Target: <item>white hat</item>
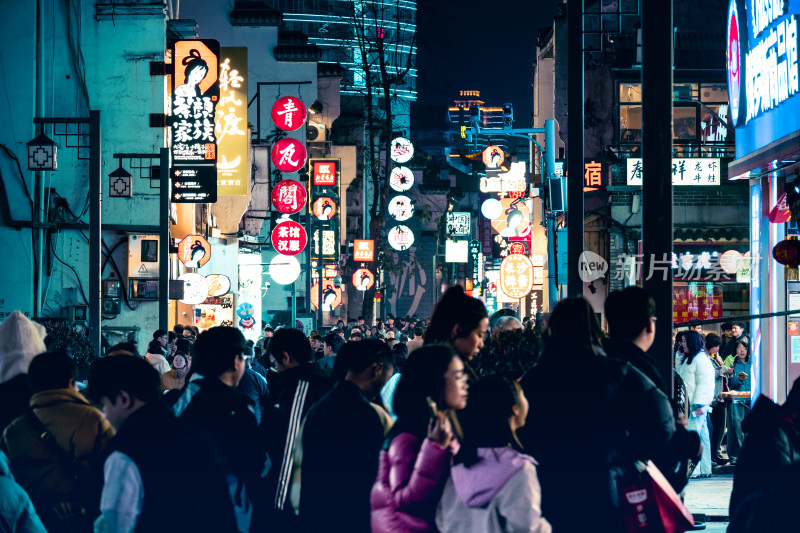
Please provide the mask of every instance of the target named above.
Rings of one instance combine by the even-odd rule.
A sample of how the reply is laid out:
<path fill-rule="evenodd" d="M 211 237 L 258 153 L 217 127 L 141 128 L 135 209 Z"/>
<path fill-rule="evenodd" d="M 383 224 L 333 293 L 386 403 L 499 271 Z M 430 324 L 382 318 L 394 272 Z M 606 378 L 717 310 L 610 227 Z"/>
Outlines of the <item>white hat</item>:
<path fill-rule="evenodd" d="M 21 374 L 26 373 L 32 359 L 37 355 L 46 351 L 44 340 L 46 333 L 45 327 L 29 319 L 19 311 L 13 311 L 0 325 L 0 383 L 4 383 Z"/>

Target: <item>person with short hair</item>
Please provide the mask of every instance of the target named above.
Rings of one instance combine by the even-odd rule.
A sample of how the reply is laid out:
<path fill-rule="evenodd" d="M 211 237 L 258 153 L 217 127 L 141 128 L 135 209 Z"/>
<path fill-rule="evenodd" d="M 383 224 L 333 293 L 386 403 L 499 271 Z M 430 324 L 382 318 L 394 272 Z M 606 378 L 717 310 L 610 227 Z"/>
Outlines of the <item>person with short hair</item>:
<path fill-rule="evenodd" d="M 139 356 L 138 352 L 135 346 L 130 342 L 123 342 L 115 345 L 109 348 L 105 356 L 126 355 L 135 356 Z"/>
<path fill-rule="evenodd" d="M 158 371 L 160 376 L 169 371 L 170 367 L 169 363 L 163 353 L 163 346 L 158 339 L 149 342 L 147 353 L 145 354 L 145 358 L 149 364 Z M 164 337 L 166 337 L 165 333 Z"/>
<path fill-rule="evenodd" d="M 158 373 L 142 358 L 125 355 L 97 359 L 90 369 L 89 392 L 94 402 L 101 405 L 106 418 L 117 433 L 111 444 L 113 451 L 105 461 L 104 470 L 105 483 L 100 502 L 100 514 L 93 527 L 97 533 L 144 531 L 156 533 L 173 533 L 177 531 L 216 531 L 228 533 L 238 532 L 222 458 L 208 434 L 191 428 L 176 418 L 161 402 L 161 387 Z M 179 454 L 180 460 L 170 462 L 168 454 Z"/>
<path fill-rule="evenodd" d="M 236 516 L 240 529 L 247 530 L 255 516 L 251 516 L 251 511 L 257 511 L 261 508 L 250 504 L 261 501 L 262 474 L 267 464 L 266 448 L 253 408 L 252 400 L 236 390 L 245 372 L 246 364 L 245 357 L 249 355 L 249 347 L 243 334 L 234 327 L 218 326 L 209 329 L 200 334 L 195 342 L 192 363 L 194 372 L 201 375 L 201 379 L 192 380 L 174 406 L 174 412 L 182 421 L 205 430 L 215 437 L 226 459 L 226 464 L 232 477 L 231 496 L 236 505 Z"/>
<path fill-rule="evenodd" d="M 168 332 L 166 330 L 158 329 L 153 334 L 153 340 L 158 342 L 162 347 L 162 349 L 166 349 L 166 345 L 168 344 L 169 340 Z"/>
<path fill-rule="evenodd" d="M 29 413 L 18 418 L 5 429 L 2 439 L 18 482 L 27 491 L 47 529 L 53 531 L 90 529 L 92 521 L 99 513 L 100 494 L 103 483 L 103 463 L 107 446 L 114 433 L 110 425 L 97 408 L 91 405 L 79 391 L 76 383 L 78 367 L 64 349 L 39 354 L 32 360 L 27 374 L 33 391 Z"/>
<path fill-rule="evenodd" d="M 736 465 L 744 438 L 743 422 L 750 412 L 750 398 L 732 398 L 728 411 L 727 428 L 727 451 L 731 464 Z M 749 343 L 741 339 L 734 342 L 734 360 L 728 371 L 729 388 L 733 391 L 751 391 L 751 356 Z"/>
<path fill-rule="evenodd" d="M 425 333 L 423 328 L 419 326 L 415 326 L 412 331 L 412 338 L 406 343 L 407 345 L 409 354 L 422 346 L 424 341 L 423 338 L 424 333 Z"/>
<path fill-rule="evenodd" d="M 719 466 L 729 463 L 726 459 L 722 458 L 720 454 L 720 448 L 722 439 L 725 432 L 727 406 L 725 401 L 719 396 L 723 391 L 723 387 L 725 379 L 726 369 L 723 364 L 723 360 L 719 355 L 719 351 L 722 344 L 722 340 L 720 336 L 710 331 L 705 337 L 705 350 L 711 360 L 714 370 L 715 380 L 714 399 L 711 404 L 711 410 L 708 416 L 708 420 L 710 435 L 710 443 L 713 462 Z"/>
<path fill-rule="evenodd" d="M 502 316 L 496 321 L 494 326 L 492 329 L 492 336 L 498 336 L 501 332 L 510 331 L 516 331 L 522 329 L 522 324 L 518 318 L 514 316 Z"/>
<path fill-rule="evenodd" d="M 331 372 L 334 366 L 338 352 L 345 343 L 344 339 L 339 335 L 335 333 L 329 333 L 324 337 L 323 348 L 324 356 L 316 362 L 323 369 L 329 372 Z"/>
<path fill-rule="evenodd" d="M 298 441 L 301 423 L 311 406 L 321 399 L 332 388 L 332 381 L 326 372 L 314 363 L 311 347 L 302 331 L 293 329 L 281 329 L 274 334 L 269 346 L 270 356 L 277 371 L 270 374 L 268 403 L 270 407 L 263 413 L 262 426 L 267 429 L 267 445 L 272 464 L 268 474 L 266 506 L 272 511 L 275 531 L 290 530 L 296 527 L 295 511 L 292 507 L 289 495 L 292 489 L 294 462 L 294 450 Z"/>
<path fill-rule="evenodd" d="M 736 346 L 738 342 L 746 342 L 749 346 L 750 339 L 746 332 L 746 324 L 743 322 L 734 322 L 731 327 L 731 336 L 727 342 L 720 351 L 720 354 L 724 360 L 724 364 L 730 368 L 735 358 L 736 352 Z"/>
<path fill-rule="evenodd" d="M 306 418 L 302 435 L 303 461 L 301 473 L 300 516 L 308 531 L 346 531 L 352 533 L 370 533 L 370 490 L 378 472 L 378 456 L 384 437 L 384 426 L 378 413 L 371 403 L 394 371 L 391 352 L 378 341 L 366 340 L 361 342 L 345 344 L 340 355 L 347 363 L 347 372 L 344 379 L 311 408 Z M 336 480 L 335 490 L 331 490 L 331 480 Z"/>

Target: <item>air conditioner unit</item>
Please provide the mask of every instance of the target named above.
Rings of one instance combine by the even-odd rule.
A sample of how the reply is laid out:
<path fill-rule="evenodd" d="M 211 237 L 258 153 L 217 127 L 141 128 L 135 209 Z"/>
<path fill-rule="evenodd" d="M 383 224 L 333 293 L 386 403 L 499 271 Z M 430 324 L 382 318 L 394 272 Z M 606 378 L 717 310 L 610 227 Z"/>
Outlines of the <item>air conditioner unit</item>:
<path fill-rule="evenodd" d="M 307 142 L 323 142 L 327 141 L 327 132 L 324 124 L 312 123 L 307 124 Z"/>

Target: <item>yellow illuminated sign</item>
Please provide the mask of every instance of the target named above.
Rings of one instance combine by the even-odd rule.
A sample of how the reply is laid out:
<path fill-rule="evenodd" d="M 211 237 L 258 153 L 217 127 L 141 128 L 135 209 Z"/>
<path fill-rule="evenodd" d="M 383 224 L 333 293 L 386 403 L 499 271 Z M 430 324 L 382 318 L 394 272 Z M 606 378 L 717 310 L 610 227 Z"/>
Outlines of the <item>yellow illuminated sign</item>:
<path fill-rule="evenodd" d="M 461 126 L 460 129 L 460 134 L 462 138 L 466 138 L 467 137 L 466 132 L 467 126 Z"/>
<path fill-rule="evenodd" d="M 216 106 L 215 129 L 218 144 L 217 167 L 217 184 L 218 196 L 244 196 L 248 194 L 247 147 L 247 47 L 222 47 L 220 51 L 219 76 L 220 99 Z"/>

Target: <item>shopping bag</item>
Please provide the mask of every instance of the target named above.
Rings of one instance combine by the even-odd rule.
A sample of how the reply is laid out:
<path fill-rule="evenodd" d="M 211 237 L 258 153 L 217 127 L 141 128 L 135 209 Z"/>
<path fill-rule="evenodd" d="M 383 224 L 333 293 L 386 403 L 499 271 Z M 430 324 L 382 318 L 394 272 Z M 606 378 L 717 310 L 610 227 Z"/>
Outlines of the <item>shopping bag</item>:
<path fill-rule="evenodd" d="M 620 507 L 622 512 L 626 533 L 682 533 L 694 527 L 693 517 L 683 504 L 677 494 L 663 475 L 652 462 L 648 460 L 647 464 L 636 462 L 636 474 L 628 477 L 626 482 L 620 484 Z"/>

